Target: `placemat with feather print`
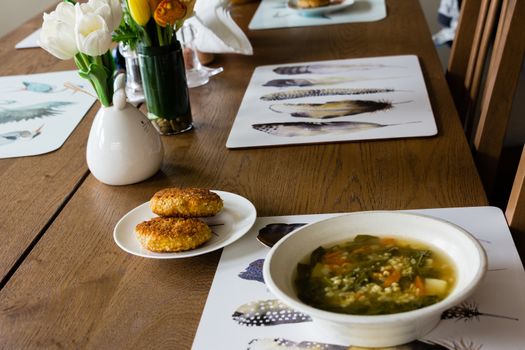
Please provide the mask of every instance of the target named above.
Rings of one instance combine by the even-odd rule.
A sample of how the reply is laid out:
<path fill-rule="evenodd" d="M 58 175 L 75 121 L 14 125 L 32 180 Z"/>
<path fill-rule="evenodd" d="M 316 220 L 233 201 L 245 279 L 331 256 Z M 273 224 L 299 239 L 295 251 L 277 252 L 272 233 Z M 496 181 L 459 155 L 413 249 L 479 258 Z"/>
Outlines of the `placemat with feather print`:
<path fill-rule="evenodd" d="M 437 134 L 437 128 L 418 58 L 412 55 L 310 62 L 256 67 L 232 127 L 226 146 L 230 148 L 238 148 L 317 143 L 432 136 Z"/>
<path fill-rule="evenodd" d="M 238 350 L 352 350 L 352 344 L 338 344 L 317 331 L 308 315 L 292 310 L 277 300 L 266 288 L 262 276 L 262 264 L 269 249 L 256 239 L 274 239 L 276 234 L 285 234 L 304 224 L 333 216 L 338 214 L 259 217 L 251 231 L 236 243 L 224 248 L 209 294 L 193 344 L 192 350 L 224 349 Z M 439 326 L 424 338 L 406 345 L 395 347 L 388 350 L 525 350 L 525 273 L 502 212 L 496 207 L 469 207 L 420 210 L 410 211 L 444 219 L 459 225 L 473 234 L 487 251 L 489 265 L 485 280 L 472 297 L 465 302 L 444 312 Z"/>

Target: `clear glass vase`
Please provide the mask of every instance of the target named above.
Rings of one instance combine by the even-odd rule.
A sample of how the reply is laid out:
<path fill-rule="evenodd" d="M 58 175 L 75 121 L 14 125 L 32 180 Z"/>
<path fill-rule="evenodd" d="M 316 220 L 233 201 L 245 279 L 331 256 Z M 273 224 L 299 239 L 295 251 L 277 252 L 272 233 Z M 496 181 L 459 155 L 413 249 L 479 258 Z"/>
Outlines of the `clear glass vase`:
<path fill-rule="evenodd" d="M 124 57 L 126 70 L 126 83 L 125 90 L 129 101 L 133 103 L 140 102 L 144 102 L 144 94 L 141 74 L 140 69 L 138 56 L 135 50 L 131 49 L 129 46 L 119 43 L 119 50 L 120 54 Z"/>
<path fill-rule="evenodd" d="M 185 68 L 182 51 L 180 43 L 177 41 L 173 44 L 168 46 L 154 47 L 139 46 L 137 49 L 138 54 L 146 104 L 148 109 L 148 117 L 161 135 L 172 135 L 187 131 L 192 128 L 192 118 L 189 94 L 185 73 Z"/>

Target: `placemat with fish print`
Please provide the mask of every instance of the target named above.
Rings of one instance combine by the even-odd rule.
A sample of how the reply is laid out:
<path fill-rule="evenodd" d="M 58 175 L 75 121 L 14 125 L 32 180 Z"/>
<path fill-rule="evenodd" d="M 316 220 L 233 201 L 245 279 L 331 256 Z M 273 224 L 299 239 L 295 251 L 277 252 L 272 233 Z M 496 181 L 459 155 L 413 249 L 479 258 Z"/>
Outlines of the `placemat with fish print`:
<path fill-rule="evenodd" d="M 226 146 L 230 148 L 238 148 L 317 143 L 432 136 L 437 134 L 437 128 L 418 58 L 413 55 L 405 55 L 286 64 L 257 67 L 254 71 L 233 124 Z"/>
<path fill-rule="evenodd" d="M 313 16 L 304 16 L 288 8 L 287 3 L 290 0 L 262 0 L 249 25 L 249 29 L 254 30 L 276 28 L 283 28 L 313 26 L 328 25 L 346 23 L 371 22 L 380 20 L 386 17 L 387 13 L 385 0 L 357 0 L 350 6 L 339 11 L 326 13 Z"/>
<path fill-rule="evenodd" d="M 309 316 L 296 312 L 279 302 L 266 288 L 262 275 L 262 264 L 269 249 L 256 239 L 273 239 L 277 236 L 285 234 L 301 225 L 337 215 L 335 214 L 259 217 L 250 232 L 237 242 L 225 248 L 221 257 L 193 344 L 193 350 L 223 349 L 238 350 L 296 350 L 300 349 L 347 350 L 354 349 L 350 344 L 339 344 L 317 332 Z M 389 350 L 506 350 L 525 349 L 525 273 L 502 212 L 496 207 L 469 207 L 419 210 L 411 211 L 448 220 L 471 232 L 482 244 L 488 254 L 488 272 L 479 289 L 465 302 L 443 313 L 439 326 L 424 338 Z"/>
<path fill-rule="evenodd" d="M 50 73 L 0 77 L 0 151 L 0 158 L 4 158 L 39 155 L 56 150 L 63 144 L 96 100 L 93 90 L 87 81 L 79 77 L 76 70 Z"/>

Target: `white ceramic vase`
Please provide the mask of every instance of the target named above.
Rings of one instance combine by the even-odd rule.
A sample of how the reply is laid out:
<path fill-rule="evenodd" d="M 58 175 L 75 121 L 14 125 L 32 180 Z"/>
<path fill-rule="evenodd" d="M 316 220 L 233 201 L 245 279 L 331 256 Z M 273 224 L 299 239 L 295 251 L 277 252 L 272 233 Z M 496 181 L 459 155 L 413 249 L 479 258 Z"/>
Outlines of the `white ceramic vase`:
<path fill-rule="evenodd" d="M 109 107 L 101 107 L 95 118 L 88 138 L 86 155 L 88 167 L 93 175 L 101 182 L 110 185 L 127 185 L 142 181 L 154 175 L 160 168 L 163 157 L 163 145 L 159 135 L 145 115 L 132 105 L 126 102 L 126 98 L 122 84 L 116 89 L 113 99 L 113 105 Z"/>

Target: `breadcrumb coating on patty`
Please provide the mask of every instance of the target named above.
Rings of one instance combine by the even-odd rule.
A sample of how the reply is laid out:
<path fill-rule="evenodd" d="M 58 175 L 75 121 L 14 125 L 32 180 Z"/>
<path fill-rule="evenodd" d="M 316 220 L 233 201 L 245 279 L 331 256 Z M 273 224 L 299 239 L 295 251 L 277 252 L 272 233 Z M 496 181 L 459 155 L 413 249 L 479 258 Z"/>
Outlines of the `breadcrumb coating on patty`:
<path fill-rule="evenodd" d="M 212 236 L 212 232 L 208 225 L 199 219 L 193 218 L 157 217 L 150 220 L 139 223 L 135 229 L 138 240 L 145 249 L 156 252 L 176 252 L 194 249 L 208 241 Z"/>
<path fill-rule="evenodd" d="M 207 217 L 214 216 L 222 210 L 223 206 L 223 200 L 216 194 L 206 189 L 194 188 L 168 188 L 156 192 L 150 201 L 151 210 L 156 214 L 162 216 L 185 217 L 185 218 L 194 217 Z"/>

